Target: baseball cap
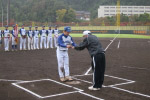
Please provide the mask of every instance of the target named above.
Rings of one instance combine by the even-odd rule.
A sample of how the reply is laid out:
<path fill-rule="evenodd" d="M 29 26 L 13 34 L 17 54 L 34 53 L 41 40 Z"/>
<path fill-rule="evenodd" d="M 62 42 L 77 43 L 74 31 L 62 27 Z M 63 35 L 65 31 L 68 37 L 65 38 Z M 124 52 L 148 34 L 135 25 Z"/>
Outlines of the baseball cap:
<path fill-rule="evenodd" d="M 90 33 L 92 32 L 87 30 L 83 32 L 83 36 L 86 35 L 92 34 Z"/>
<path fill-rule="evenodd" d="M 65 28 L 64 26 L 64 31 L 69 32 L 71 32 L 71 27 L 67 26 Z"/>

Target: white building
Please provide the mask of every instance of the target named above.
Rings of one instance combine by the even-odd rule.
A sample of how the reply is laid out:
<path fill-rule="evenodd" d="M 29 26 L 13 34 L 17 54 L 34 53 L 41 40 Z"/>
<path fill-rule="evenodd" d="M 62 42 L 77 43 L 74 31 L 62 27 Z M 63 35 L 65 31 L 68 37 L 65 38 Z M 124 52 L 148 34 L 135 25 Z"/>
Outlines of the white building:
<path fill-rule="evenodd" d="M 150 14 L 150 6 L 120 6 L 120 11 L 121 15 L 122 13 L 128 16 L 133 15 L 137 15 L 141 14 L 148 13 Z M 98 9 L 98 18 L 102 17 L 111 16 L 115 16 L 117 13 L 117 6 L 100 6 Z"/>

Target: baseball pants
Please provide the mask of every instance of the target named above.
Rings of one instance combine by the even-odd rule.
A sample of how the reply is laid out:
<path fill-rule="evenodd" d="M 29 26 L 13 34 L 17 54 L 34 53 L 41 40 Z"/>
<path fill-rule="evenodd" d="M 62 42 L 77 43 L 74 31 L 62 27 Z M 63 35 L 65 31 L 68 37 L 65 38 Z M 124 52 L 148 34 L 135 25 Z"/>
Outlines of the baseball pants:
<path fill-rule="evenodd" d="M 55 49 L 57 47 L 57 43 L 58 37 L 54 37 L 54 43 Z"/>
<path fill-rule="evenodd" d="M 9 38 L 4 38 L 4 43 L 5 51 L 8 51 L 9 49 Z"/>
<path fill-rule="evenodd" d="M 51 47 L 52 49 L 53 47 L 53 38 L 51 37 L 47 37 L 47 48 Z"/>
<path fill-rule="evenodd" d="M 105 66 L 105 54 L 104 53 L 101 53 L 97 54 L 91 58 L 93 59 L 92 62 L 93 77 L 93 87 L 96 88 L 102 88 L 102 85 L 104 81 Z"/>
<path fill-rule="evenodd" d="M 63 77 L 69 76 L 70 75 L 69 68 L 69 61 L 68 52 L 66 49 L 65 51 L 57 49 L 56 53 L 57 52 L 58 69 L 58 71 L 60 78 Z M 64 72 L 61 70 L 64 69 Z"/>
<path fill-rule="evenodd" d="M 24 38 L 20 37 L 20 49 L 21 51 L 23 46 L 25 51 L 26 49 L 26 38 Z"/>
<path fill-rule="evenodd" d="M 33 51 L 33 37 L 32 39 L 28 37 L 28 50 L 30 50 L 30 46 Z"/>
<path fill-rule="evenodd" d="M 41 38 L 40 45 L 41 50 L 43 48 L 42 45 L 44 42 L 44 48 L 46 48 L 46 37 L 42 36 Z"/>
<path fill-rule="evenodd" d="M 39 49 L 39 38 L 38 37 L 34 37 L 34 49 Z"/>
<path fill-rule="evenodd" d="M 17 44 L 15 40 L 15 37 L 12 36 L 12 49 L 17 49 Z"/>

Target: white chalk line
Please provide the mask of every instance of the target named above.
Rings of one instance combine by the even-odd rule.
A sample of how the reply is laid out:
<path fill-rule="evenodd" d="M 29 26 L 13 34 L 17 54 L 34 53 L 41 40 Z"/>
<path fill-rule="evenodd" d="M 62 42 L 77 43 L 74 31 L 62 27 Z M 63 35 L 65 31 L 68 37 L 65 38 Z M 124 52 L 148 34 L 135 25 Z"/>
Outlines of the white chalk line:
<path fill-rule="evenodd" d="M 99 98 L 95 96 L 85 93 L 81 91 L 80 92 L 78 92 L 82 94 L 90 97 L 98 100 L 105 100 L 100 98 Z"/>
<path fill-rule="evenodd" d="M 119 39 L 118 46 L 117 48 L 119 49 L 120 47 L 120 41 Z"/>
<path fill-rule="evenodd" d="M 109 47 L 114 41 L 118 36 L 119 35 L 118 33 L 112 41 L 111 39 L 111 41 L 105 49 L 104 51 L 108 51 L 107 50 Z M 86 71 L 85 75 L 89 73 L 91 69 L 91 67 Z"/>
<path fill-rule="evenodd" d="M 50 79 L 41 79 L 39 80 L 28 81 L 24 81 L 13 83 L 11 84 L 31 94 L 39 98 L 43 98 L 41 99 L 45 98 L 49 98 L 59 96 L 70 94 L 74 93 L 78 93 L 83 94 L 89 97 L 99 100 L 105 100 L 91 95 L 83 92 L 84 90 L 78 88 L 68 85 L 64 84 L 54 80 Z M 75 89 L 76 90 L 78 91 L 76 91 L 68 92 L 56 94 L 55 95 L 43 96 L 40 95 L 35 93 L 30 90 L 23 87 L 17 84 L 31 83 L 36 82 L 40 82 L 41 81 L 51 81 L 64 86 Z"/>
<path fill-rule="evenodd" d="M 150 70 L 146 68 L 133 67 L 125 66 L 123 66 L 121 67 L 133 69 L 144 70 Z"/>
<path fill-rule="evenodd" d="M 137 95 L 145 97 L 150 98 L 150 95 L 148 95 L 136 92 L 131 91 L 124 89 L 116 87 L 117 86 L 126 85 L 135 83 L 137 81 L 133 81 L 128 79 L 112 76 L 108 75 L 104 75 L 112 78 L 120 79 L 121 80 L 128 81 L 126 82 L 117 84 L 105 86 L 104 84 L 103 87 L 111 88 L 116 89 L 122 91 L 127 92 L 131 94 Z M 92 84 L 94 83 L 84 80 L 80 79 L 73 77 L 73 78 L 81 81 L 87 83 Z M 76 76 L 80 76 L 78 77 L 86 76 L 88 75 L 73 75 Z M 90 75 L 92 74 L 87 74 Z"/>
<path fill-rule="evenodd" d="M 0 81 L 12 82 L 16 82 L 21 81 L 23 80 L 12 80 L 4 79 L 0 79 Z"/>
<path fill-rule="evenodd" d="M 90 67 L 85 74 L 86 75 L 91 71 L 92 67 Z"/>
<path fill-rule="evenodd" d="M 129 91 L 129 90 L 124 89 L 116 87 L 110 87 L 112 88 L 126 92 L 130 93 L 131 94 L 139 95 L 145 97 L 150 98 L 150 95 L 146 95 L 141 93 Z"/>

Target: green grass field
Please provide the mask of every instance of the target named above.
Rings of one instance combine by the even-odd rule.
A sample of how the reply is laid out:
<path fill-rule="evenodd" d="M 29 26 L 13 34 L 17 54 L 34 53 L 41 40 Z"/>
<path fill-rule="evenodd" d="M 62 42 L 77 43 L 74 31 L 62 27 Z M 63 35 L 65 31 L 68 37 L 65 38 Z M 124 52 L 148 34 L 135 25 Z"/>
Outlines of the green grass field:
<path fill-rule="evenodd" d="M 117 39 L 118 38 L 131 38 L 144 39 L 150 39 L 150 35 L 143 35 L 129 34 L 118 34 L 120 35 L 116 34 L 93 34 L 97 36 L 97 37 L 106 38 L 113 38 L 117 36 L 118 35 Z M 73 37 L 82 37 L 82 34 L 69 34 Z"/>

